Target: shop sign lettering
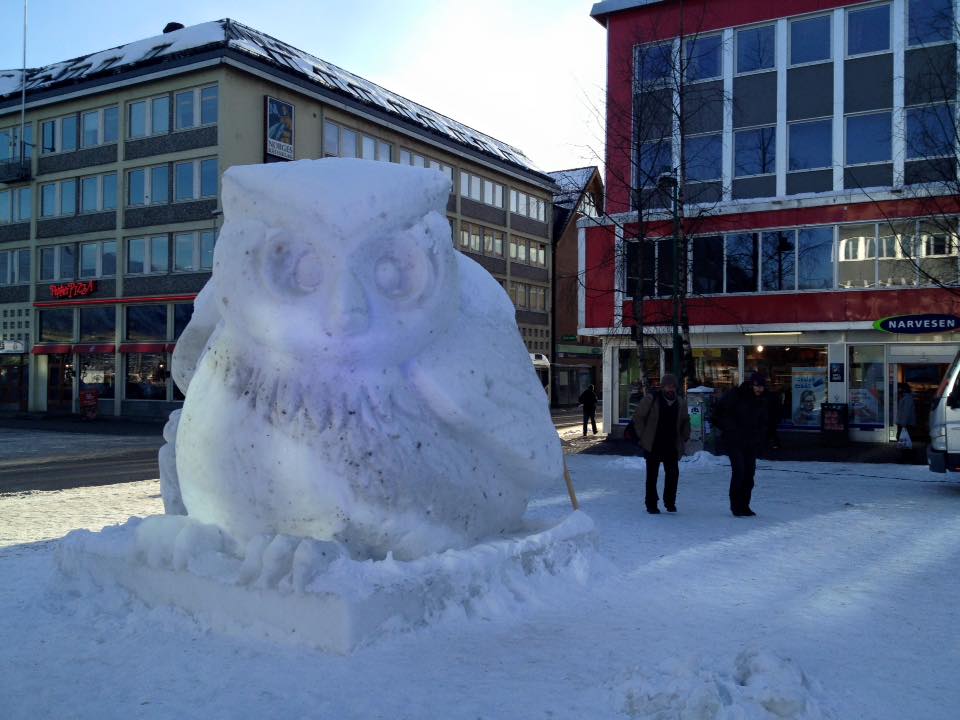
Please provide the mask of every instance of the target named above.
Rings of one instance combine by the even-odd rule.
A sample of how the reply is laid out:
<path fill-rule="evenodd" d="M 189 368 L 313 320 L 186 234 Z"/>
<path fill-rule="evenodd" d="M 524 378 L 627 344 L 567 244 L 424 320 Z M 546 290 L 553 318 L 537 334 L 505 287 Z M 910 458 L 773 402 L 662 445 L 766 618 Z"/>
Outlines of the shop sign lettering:
<path fill-rule="evenodd" d="M 67 298 L 72 298 L 90 295 L 96 290 L 96 280 L 90 280 L 85 282 L 73 282 L 49 286 L 51 296 L 58 299 Z"/>
<path fill-rule="evenodd" d="M 960 330 L 960 317 L 944 314 L 921 314 L 915 315 L 895 316 L 881 319 L 874 323 L 874 329 L 884 332 L 902 334 L 916 334 L 946 332 L 952 332 Z"/>

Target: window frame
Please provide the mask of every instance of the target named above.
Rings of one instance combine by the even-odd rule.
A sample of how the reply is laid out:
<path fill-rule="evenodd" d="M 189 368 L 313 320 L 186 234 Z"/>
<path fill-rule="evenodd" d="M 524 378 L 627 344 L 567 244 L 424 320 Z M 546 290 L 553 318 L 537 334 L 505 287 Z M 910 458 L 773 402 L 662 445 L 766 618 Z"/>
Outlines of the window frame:
<path fill-rule="evenodd" d="M 219 193 L 219 165 L 216 157 L 206 157 L 180 161 L 172 162 L 173 178 L 173 188 L 172 203 L 192 202 L 217 197 Z M 206 163 L 214 163 L 215 170 L 216 186 L 213 193 L 203 194 L 203 169 Z M 181 188 L 178 167 L 191 166 L 191 185 L 189 197 L 181 197 L 179 192 Z"/>
<path fill-rule="evenodd" d="M 32 267 L 32 253 L 31 248 L 27 247 L 21 248 L 12 248 L 0 250 L 0 256 L 4 256 L 7 258 L 6 277 L 0 276 L 0 286 L 9 286 L 28 285 L 31 283 Z M 27 278 L 20 277 L 21 264 L 20 261 L 21 254 L 25 255 L 27 259 Z"/>
<path fill-rule="evenodd" d="M 61 243 L 39 246 L 37 250 L 37 282 L 50 283 L 64 281 L 72 281 L 78 279 L 79 265 L 79 255 L 77 243 Z M 52 250 L 53 260 L 52 276 L 44 276 L 44 253 Z M 67 275 L 64 269 L 64 256 L 68 250 L 72 253 L 72 266 Z"/>
<path fill-rule="evenodd" d="M 732 131 L 733 161 L 733 178 L 738 179 L 760 177 L 767 177 L 776 174 L 776 158 L 777 154 L 776 143 L 776 125 L 761 125 L 759 126 L 737 128 Z M 772 160 L 773 168 L 771 171 L 751 174 L 738 174 L 737 150 L 737 137 L 747 133 L 761 132 L 765 130 L 772 130 L 773 134 L 773 155 Z"/>
<path fill-rule="evenodd" d="M 764 22 L 757 24 L 734 28 L 734 46 L 733 50 L 734 76 L 743 76 L 772 71 L 776 70 L 777 44 L 776 23 Z M 771 65 L 745 70 L 740 70 L 740 53 L 739 55 L 741 33 L 757 31 L 768 28 L 772 31 L 773 43 Z"/>
<path fill-rule="evenodd" d="M 62 217 L 73 217 L 79 214 L 80 203 L 79 192 L 79 178 L 72 177 L 40 184 L 40 210 L 38 221 L 43 220 Z M 68 184 L 72 184 L 74 188 L 74 208 L 72 212 L 63 212 L 63 187 Z M 48 214 L 44 212 L 44 194 L 45 188 L 54 187 L 54 211 Z"/>
<path fill-rule="evenodd" d="M 6 202 L 8 209 L 8 220 L 3 220 L 3 214 L 0 210 L 0 226 L 18 224 L 26 222 L 30 222 L 33 218 L 33 209 L 32 186 L 29 185 L 20 187 L 6 187 L 0 191 L 0 207 L 4 204 L 4 196 L 6 196 Z M 25 193 L 30 197 L 27 206 L 28 212 L 26 216 L 22 213 L 23 207 L 23 196 Z"/>
<path fill-rule="evenodd" d="M 892 110 L 873 111 L 861 112 L 844 115 L 844 137 L 843 158 L 845 167 L 862 167 L 866 166 L 888 164 L 892 163 L 893 155 L 893 138 L 894 134 L 893 119 L 893 114 Z M 851 120 L 855 120 L 888 114 L 889 118 L 889 152 L 886 159 L 876 160 L 870 160 L 858 162 L 850 162 L 848 157 L 850 132 L 849 125 Z M 870 143 L 871 147 L 875 146 L 875 143 Z"/>
<path fill-rule="evenodd" d="M 941 40 L 923 41 L 915 43 L 911 42 L 910 25 L 910 13 L 912 0 L 905 0 L 904 7 L 905 16 L 904 21 L 905 45 L 906 49 L 931 47 L 939 45 L 951 44 L 954 42 L 954 38 L 956 23 L 956 17 L 951 17 L 950 22 L 950 33 L 951 37 Z M 947 0 L 951 10 L 951 16 L 956 8 L 956 6 L 953 0 Z"/>
<path fill-rule="evenodd" d="M 171 106 L 173 110 L 173 121 L 170 132 L 179 132 L 197 129 L 204 127 L 217 125 L 219 120 L 219 92 L 217 82 L 185 89 L 175 90 L 171 93 L 172 97 Z M 203 123 L 203 90 L 217 89 L 215 119 Z M 187 95 L 191 95 L 190 109 L 191 113 L 191 125 L 180 125 L 179 98 Z"/>
<path fill-rule="evenodd" d="M 171 110 L 172 106 L 171 93 L 164 93 L 128 101 L 126 105 L 126 140 L 137 140 L 155 136 L 169 134 L 171 130 Z M 140 135 L 132 135 L 133 123 L 131 119 L 131 113 L 133 106 L 143 102 L 145 107 L 144 134 Z M 163 100 L 167 103 L 166 128 L 162 130 L 157 130 L 153 127 L 154 123 L 154 103 L 159 100 Z"/>
<path fill-rule="evenodd" d="M 833 149 L 832 145 L 833 131 L 833 116 L 828 117 L 812 118 L 789 122 L 787 124 L 787 138 L 786 159 L 787 173 L 798 172 L 804 172 L 828 170 L 833 168 Z M 818 123 L 827 127 L 830 143 L 829 164 L 821 166 L 819 165 L 811 167 L 797 168 L 792 168 L 792 154 L 791 150 L 793 145 L 792 128 L 801 125 L 812 125 Z"/>
<path fill-rule="evenodd" d="M 116 171 L 112 172 L 81 176 L 77 179 L 78 199 L 77 203 L 78 207 L 77 215 L 89 214 L 101 212 L 114 211 L 117 209 L 117 188 Z M 95 179 L 97 200 L 95 207 L 90 210 L 84 210 L 84 203 L 86 195 L 84 188 L 84 182 Z M 114 179 L 115 186 L 114 191 L 114 198 L 112 207 L 105 205 L 106 194 L 104 190 L 104 185 L 106 178 L 112 176 Z"/>
<path fill-rule="evenodd" d="M 119 114 L 119 106 L 116 104 L 99 108 L 80 112 L 79 129 L 79 145 L 78 149 L 85 149 L 110 144 L 114 144 L 119 142 L 120 123 Z M 97 119 L 96 140 L 92 144 L 87 144 L 85 138 L 86 132 L 85 128 L 86 118 L 91 115 L 95 115 Z M 111 110 L 116 111 L 115 126 L 116 135 L 111 139 L 107 138 L 106 125 L 106 113 Z"/>
<path fill-rule="evenodd" d="M 790 18 L 788 22 L 787 41 L 787 68 L 793 68 L 822 64 L 833 61 L 833 23 L 831 14 L 816 13 L 814 14 Z M 793 49 L 794 43 L 793 32 L 793 28 L 795 24 L 816 20 L 826 19 L 828 31 L 828 54 L 826 58 L 811 60 L 807 60 L 800 62 L 794 62 L 793 57 Z"/>
<path fill-rule="evenodd" d="M 893 48 L 893 27 L 894 23 L 892 2 L 881 2 L 863 6 L 844 7 L 844 58 L 849 59 L 891 53 Z M 883 7 L 887 7 L 887 43 L 884 49 L 850 53 L 850 20 L 852 16 L 877 9 Z"/>
<path fill-rule="evenodd" d="M 132 276 L 161 275 L 169 273 L 171 256 L 170 249 L 170 233 L 160 234 L 135 235 L 124 238 L 124 276 Z M 142 241 L 144 246 L 143 257 L 143 270 L 138 272 L 130 270 L 130 263 L 131 257 L 130 246 L 133 241 Z M 164 242 L 166 246 L 166 267 L 154 270 L 153 248 L 157 240 Z"/>
<path fill-rule="evenodd" d="M 208 272 L 212 270 L 212 262 L 213 254 L 210 255 L 211 261 L 209 266 L 204 266 L 203 259 L 204 240 L 212 235 L 214 248 L 216 243 L 216 231 L 209 230 L 199 230 L 176 232 L 172 233 L 172 252 L 168 262 L 171 273 L 185 273 Z M 191 247 L 191 265 L 187 267 L 179 267 L 178 239 L 190 237 Z"/>
<path fill-rule="evenodd" d="M 143 166 L 128 169 L 125 176 L 126 182 L 125 207 L 135 208 L 169 204 L 171 192 L 170 185 L 170 163 L 161 163 L 153 165 Z M 166 196 L 164 200 L 155 200 L 153 190 L 154 170 L 164 169 L 167 175 L 164 191 Z M 135 173 L 143 173 L 143 202 L 131 203 L 131 192 L 134 187 L 130 177 Z"/>
<path fill-rule="evenodd" d="M 99 240 L 79 243 L 77 277 L 81 279 L 111 278 L 116 277 L 116 272 L 118 257 L 117 241 L 114 239 Z M 95 247 L 95 253 L 94 274 L 84 274 L 84 269 L 83 265 L 84 257 L 84 250 L 90 247 Z M 112 250 L 114 258 L 114 270 L 112 273 L 104 272 L 104 265 L 103 260 L 106 253 L 105 250 L 107 245 L 112 245 Z"/>

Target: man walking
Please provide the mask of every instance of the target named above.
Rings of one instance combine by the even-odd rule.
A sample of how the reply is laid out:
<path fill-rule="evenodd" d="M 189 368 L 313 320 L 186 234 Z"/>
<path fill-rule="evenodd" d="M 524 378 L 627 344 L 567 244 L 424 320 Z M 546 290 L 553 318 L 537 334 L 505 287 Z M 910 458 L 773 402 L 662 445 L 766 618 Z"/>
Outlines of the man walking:
<path fill-rule="evenodd" d="M 582 406 L 583 410 L 583 436 L 587 436 L 587 424 L 589 419 L 592 426 L 593 435 L 597 435 L 597 428 L 595 416 L 598 399 L 595 392 L 593 384 L 590 384 L 586 390 L 579 396 L 578 401 Z"/>
<path fill-rule="evenodd" d="M 754 372 L 749 380 L 729 391 L 722 397 L 714 412 L 714 422 L 721 431 L 723 443 L 731 464 L 731 476 L 729 494 L 731 513 L 737 517 L 748 517 L 757 514 L 750 508 L 757 458 L 767 438 L 768 414 L 768 403 L 765 394 L 766 378 L 760 372 Z"/>
<path fill-rule="evenodd" d="M 662 377 L 660 390 L 650 392 L 640 401 L 633 418 L 634 425 L 639 443 L 645 452 L 646 464 L 646 480 L 645 503 L 648 514 L 659 514 L 657 487 L 659 467 L 663 463 L 665 477 L 663 499 L 667 512 L 676 512 L 676 499 L 679 476 L 678 462 L 684 451 L 684 446 L 690 435 L 690 420 L 686 401 L 677 395 L 677 378 L 671 374 L 666 374 Z"/>

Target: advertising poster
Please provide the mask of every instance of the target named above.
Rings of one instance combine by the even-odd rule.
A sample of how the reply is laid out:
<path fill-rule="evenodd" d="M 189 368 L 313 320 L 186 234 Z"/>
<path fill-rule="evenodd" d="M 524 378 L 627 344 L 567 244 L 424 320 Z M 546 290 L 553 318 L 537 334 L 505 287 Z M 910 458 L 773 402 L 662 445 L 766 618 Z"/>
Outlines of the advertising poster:
<path fill-rule="evenodd" d="M 294 105 L 266 95 L 266 155 L 287 160 L 294 160 Z"/>
<path fill-rule="evenodd" d="M 876 425 L 882 423 L 881 410 L 879 395 L 876 391 L 868 388 L 851 388 L 848 392 L 850 411 L 850 423 L 854 425 Z"/>
<path fill-rule="evenodd" d="M 816 429 L 820 429 L 820 405 L 826 401 L 826 368 L 792 368 L 792 400 L 791 417 L 795 427 Z"/>

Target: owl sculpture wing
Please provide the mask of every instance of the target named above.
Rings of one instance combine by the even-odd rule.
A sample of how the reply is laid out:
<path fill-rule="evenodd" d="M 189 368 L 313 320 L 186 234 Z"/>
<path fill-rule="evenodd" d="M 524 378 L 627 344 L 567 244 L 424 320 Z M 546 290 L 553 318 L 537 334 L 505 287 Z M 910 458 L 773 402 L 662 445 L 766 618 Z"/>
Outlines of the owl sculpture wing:
<path fill-rule="evenodd" d="M 534 370 L 527 351 L 517 331 L 514 307 L 501 288 L 488 288 L 497 282 L 476 262 L 458 253 L 458 263 L 461 281 L 460 316 L 451 330 L 450 341 L 435 343 L 411 362 L 411 378 L 420 395 L 443 423 L 473 443 L 483 446 L 505 463 L 515 467 L 531 487 L 562 478 L 562 450 L 550 414 L 547 396 Z M 487 303 L 481 307 L 475 298 L 484 298 Z M 483 348 L 483 355 L 477 355 L 477 348 Z"/>

